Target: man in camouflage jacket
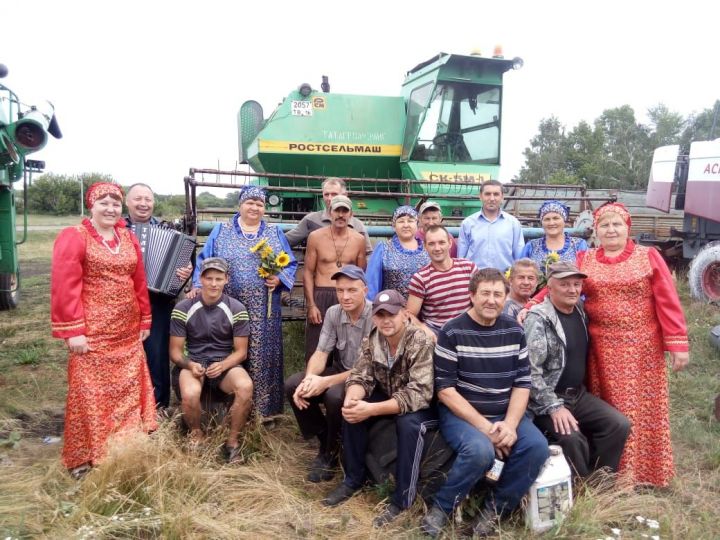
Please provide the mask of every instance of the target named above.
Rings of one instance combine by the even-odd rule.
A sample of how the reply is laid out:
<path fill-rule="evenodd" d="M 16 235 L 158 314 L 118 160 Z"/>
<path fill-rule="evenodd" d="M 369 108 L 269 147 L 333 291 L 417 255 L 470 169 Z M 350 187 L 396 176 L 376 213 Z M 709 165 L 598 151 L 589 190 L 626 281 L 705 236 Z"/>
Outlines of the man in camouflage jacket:
<path fill-rule="evenodd" d="M 524 324 L 531 370 L 531 393 L 528 407 L 535 415 L 535 424 L 548 438 L 551 443 L 559 444 L 577 474 L 583 478 L 596 469 L 604 466 L 616 472 L 630 428 L 628 419 L 603 400 L 587 392 L 584 383 L 589 341 L 587 329 L 587 318 L 580 301 L 583 279 L 587 277 L 569 262 L 559 262 L 550 266 L 548 273 L 547 296 L 541 304 L 533 306 L 525 319 Z"/>
<path fill-rule="evenodd" d="M 436 411 L 430 407 L 433 394 L 434 377 L 433 362 L 434 343 L 421 329 L 409 322 L 404 298 L 394 289 L 379 292 L 374 300 L 372 310 L 375 327 L 363 343 L 360 355 L 346 382 L 346 394 L 343 406 L 343 452 L 345 460 L 345 477 L 342 483 L 322 501 L 326 506 L 334 506 L 348 499 L 361 488 L 366 478 L 365 456 L 368 445 L 368 433 L 373 423 L 381 418 L 394 417 L 398 441 L 395 474 L 395 489 L 391 503 L 374 521 L 375 526 L 382 526 L 392 521 L 413 503 L 417 490 L 419 467 L 423 452 L 423 436 L 426 430 L 437 425 Z"/>

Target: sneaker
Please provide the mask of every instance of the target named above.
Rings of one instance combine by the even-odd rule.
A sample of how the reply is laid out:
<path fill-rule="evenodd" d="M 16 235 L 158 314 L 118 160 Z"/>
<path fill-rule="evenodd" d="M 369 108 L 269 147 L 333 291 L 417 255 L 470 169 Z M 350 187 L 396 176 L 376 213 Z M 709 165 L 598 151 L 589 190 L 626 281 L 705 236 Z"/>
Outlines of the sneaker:
<path fill-rule="evenodd" d="M 338 505 L 350 499 L 358 490 L 349 487 L 343 483 L 342 483 L 331 492 L 322 500 L 322 504 L 326 506 L 333 507 Z"/>
<path fill-rule="evenodd" d="M 241 452 L 241 446 L 239 445 L 233 447 L 229 447 L 224 444 L 223 449 L 224 458 L 228 464 L 240 463 L 244 463 L 244 457 Z"/>
<path fill-rule="evenodd" d="M 482 508 L 473 526 L 473 538 L 484 538 L 492 535 L 496 532 L 498 525 L 498 517 L 495 512 L 486 508 Z"/>
<path fill-rule="evenodd" d="M 423 519 L 421 524 L 421 528 L 424 533 L 432 538 L 437 538 L 443 529 L 447 524 L 449 520 L 448 515 L 439 507 L 434 504 Z"/>
<path fill-rule="evenodd" d="M 311 464 L 309 472 L 307 476 L 307 480 L 314 483 L 317 483 L 330 480 L 334 477 L 336 464 L 335 460 L 328 458 L 323 455 L 318 455 Z"/>
<path fill-rule="evenodd" d="M 378 529 L 387 525 L 393 521 L 401 514 L 403 510 L 394 504 L 392 503 L 386 507 L 384 511 L 373 520 L 373 526 Z"/>

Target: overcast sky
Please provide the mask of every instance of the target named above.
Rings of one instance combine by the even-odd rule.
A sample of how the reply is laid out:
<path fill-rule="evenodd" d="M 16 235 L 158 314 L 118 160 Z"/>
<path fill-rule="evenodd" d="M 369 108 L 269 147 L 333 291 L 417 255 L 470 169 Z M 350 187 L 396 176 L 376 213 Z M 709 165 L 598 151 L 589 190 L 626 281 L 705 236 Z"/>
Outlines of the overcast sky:
<path fill-rule="evenodd" d="M 491 56 L 494 45 L 502 44 L 506 57 L 522 56 L 526 67 L 506 75 L 501 180 L 510 180 L 523 164 L 523 151 L 541 119 L 554 115 L 570 128 L 583 119 L 591 122 L 605 109 L 629 103 L 643 122 L 646 109 L 661 102 L 683 115 L 710 107 L 720 95 L 718 26 L 720 2 L 638 3 L 630 1 L 538 2 L 459 2 L 326 1 L 196 2 L 177 1 L 71 2 L 37 0 L 29 2 L 0 1 L 0 60 L 11 72 L 2 82 L 17 92 L 25 103 L 46 98 L 54 103 L 64 138 L 50 143 L 36 158 L 46 160 L 46 170 L 61 174 L 106 172 L 122 183 L 147 182 L 159 193 L 182 193 L 182 180 L 189 168 L 234 168 L 237 157 L 236 113 L 244 100 L 255 99 L 263 105 L 266 118 L 281 99 L 304 81 L 319 89 L 321 76 L 329 75 L 333 93 L 398 95 L 406 71 L 441 51 L 467 54 L 476 48 Z"/>

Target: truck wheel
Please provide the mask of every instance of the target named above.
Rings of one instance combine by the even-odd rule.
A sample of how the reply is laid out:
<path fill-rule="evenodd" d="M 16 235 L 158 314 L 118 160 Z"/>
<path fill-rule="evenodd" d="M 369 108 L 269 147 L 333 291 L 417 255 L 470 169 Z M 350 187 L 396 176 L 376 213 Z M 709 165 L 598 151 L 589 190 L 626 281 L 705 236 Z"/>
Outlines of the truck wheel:
<path fill-rule="evenodd" d="M 0 310 L 4 310 L 13 309 L 17 307 L 19 300 L 19 291 L 17 278 L 17 274 L 0 273 Z"/>
<path fill-rule="evenodd" d="M 720 302 L 720 241 L 715 241 L 707 244 L 696 256 L 691 262 L 688 274 L 691 293 L 694 298 L 707 302 Z"/>

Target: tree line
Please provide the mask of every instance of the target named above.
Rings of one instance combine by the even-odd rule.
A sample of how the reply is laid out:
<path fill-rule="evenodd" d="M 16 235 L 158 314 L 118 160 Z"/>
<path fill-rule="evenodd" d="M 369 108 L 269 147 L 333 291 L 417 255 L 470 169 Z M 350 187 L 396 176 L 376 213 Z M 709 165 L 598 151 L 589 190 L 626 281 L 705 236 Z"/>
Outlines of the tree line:
<path fill-rule="evenodd" d="M 33 178 L 27 189 L 27 205 L 29 213 L 56 215 L 80 215 L 81 193 L 81 182 L 84 194 L 94 182 L 114 182 L 111 175 L 100 173 L 85 173 L 77 175 L 63 175 L 49 173 Z M 164 195 L 155 193 L 155 217 L 173 218 L 181 216 L 185 211 L 185 195 Z M 220 207 L 234 208 L 237 204 L 238 190 L 226 194 L 224 198 L 220 198 L 209 192 L 203 192 L 197 195 L 197 208 L 202 209 Z M 22 212 L 24 202 L 22 190 L 16 190 L 15 194 L 18 208 Z M 126 192 L 129 186 L 123 186 Z"/>
<path fill-rule="evenodd" d="M 524 151 L 525 162 L 514 182 L 524 183 L 581 184 L 593 189 L 609 188 L 639 190 L 646 189 L 654 149 L 663 145 L 680 144 L 682 152 L 687 152 L 692 141 L 707 140 L 720 136 L 718 117 L 720 113 L 720 99 L 712 107 L 685 117 L 661 104 L 648 110 L 648 123 L 637 122 L 634 110 L 628 105 L 605 110 L 592 124 L 582 121 L 569 131 L 554 115 L 540 122 L 538 132 Z M 27 210 L 32 213 L 58 215 L 76 215 L 80 213 L 80 186 L 82 181 L 83 192 L 93 183 L 99 181 L 113 181 L 112 176 L 101 173 L 86 173 L 71 176 L 48 173 L 34 178 L 27 191 Z M 156 194 L 155 215 L 159 217 L 172 218 L 182 215 L 185 210 L 185 195 L 168 195 Z M 206 191 L 197 195 L 198 209 L 236 206 L 238 191 L 231 191 L 221 198 Z M 19 209 L 23 208 L 23 191 L 15 191 Z"/>
<path fill-rule="evenodd" d="M 605 110 L 592 124 L 582 121 L 569 131 L 558 118 L 552 116 L 541 121 L 538 132 L 524 151 L 525 163 L 513 181 L 523 183 L 582 184 L 592 189 L 612 188 L 617 189 L 644 190 L 647 186 L 654 148 L 665 145 L 680 144 L 682 152 L 687 153 L 691 142 L 712 139 L 720 136 L 720 126 L 718 120 L 720 105 L 720 99 L 712 107 L 685 117 L 661 104 L 648 110 L 648 122 L 644 124 L 637 121 L 634 110 L 628 105 Z"/>

